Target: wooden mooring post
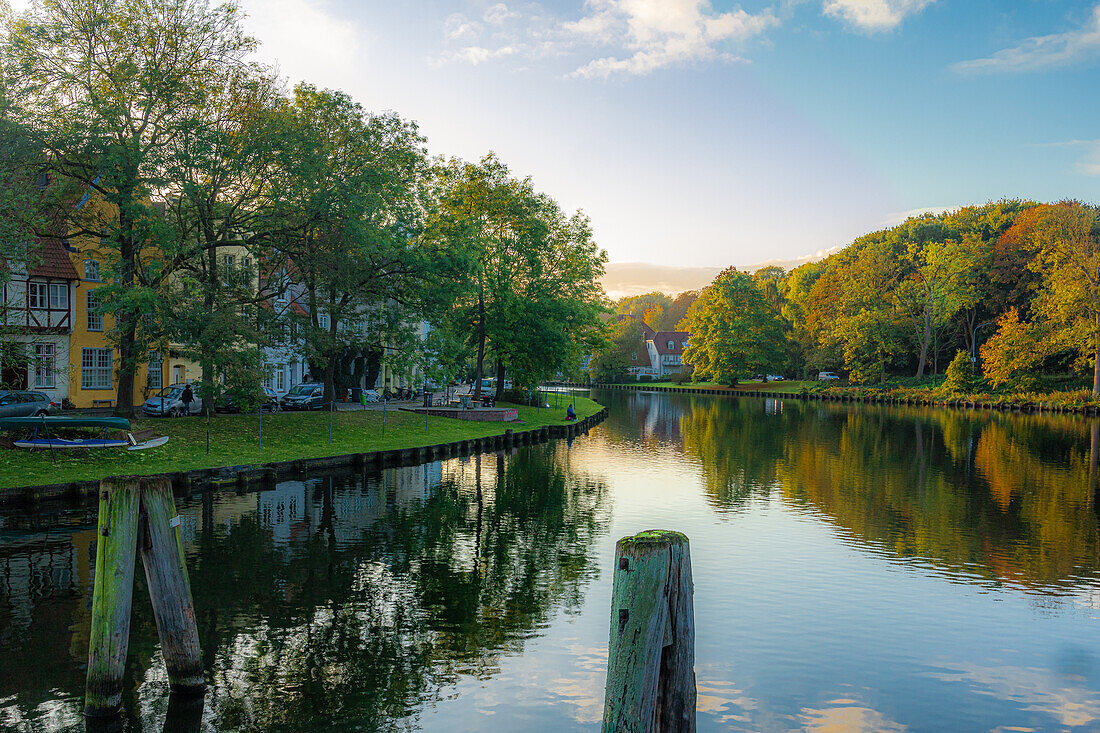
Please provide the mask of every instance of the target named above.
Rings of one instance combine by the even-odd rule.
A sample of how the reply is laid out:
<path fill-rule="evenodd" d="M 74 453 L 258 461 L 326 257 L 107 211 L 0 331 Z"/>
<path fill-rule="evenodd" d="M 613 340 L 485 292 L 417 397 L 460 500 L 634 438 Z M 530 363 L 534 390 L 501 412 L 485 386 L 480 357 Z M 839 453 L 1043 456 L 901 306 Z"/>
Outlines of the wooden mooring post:
<path fill-rule="evenodd" d="M 204 686 L 196 620 L 180 536 L 180 521 L 175 509 L 170 482 L 165 478 L 120 477 L 105 479 L 100 484 L 99 523 L 84 713 L 91 718 L 114 717 L 120 713 L 123 676 L 128 647 L 136 554 L 141 553 L 156 623 L 172 691 L 183 694 L 203 692 Z"/>
<path fill-rule="evenodd" d="M 608 663 L 602 731 L 657 732 L 694 732 L 696 728 L 696 687 L 694 669 L 694 636 L 693 589 L 688 538 L 677 531 L 650 530 L 619 540 L 616 547 Z"/>

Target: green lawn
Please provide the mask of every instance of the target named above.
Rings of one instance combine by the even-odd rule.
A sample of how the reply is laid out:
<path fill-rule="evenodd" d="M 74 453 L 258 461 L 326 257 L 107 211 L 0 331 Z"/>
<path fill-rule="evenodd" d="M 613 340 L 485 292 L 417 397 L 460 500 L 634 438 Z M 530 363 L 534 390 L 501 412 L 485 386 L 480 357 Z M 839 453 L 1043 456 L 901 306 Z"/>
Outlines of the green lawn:
<path fill-rule="evenodd" d="M 507 429 L 523 430 L 546 425 L 564 424 L 565 402 L 558 408 L 551 394 L 549 410 L 519 406 L 520 423 L 462 421 L 443 417 L 428 417 L 426 430 L 424 416 L 395 410 L 387 411 L 385 439 L 381 437 L 382 411 L 335 412 L 333 422 L 333 438 L 329 444 L 329 412 L 265 414 L 262 418 L 262 454 L 259 449 L 259 418 L 255 415 L 218 415 L 210 421 L 210 450 L 206 453 L 206 421 L 199 418 L 133 420 L 134 430 L 149 428 L 171 437 L 167 445 L 143 451 L 107 450 L 75 450 L 37 451 L 0 448 L 0 488 L 58 483 L 117 475 L 147 474 L 415 447 L 500 434 Z M 578 416 L 582 418 L 597 413 L 602 406 L 587 398 L 577 396 L 573 398 Z"/>

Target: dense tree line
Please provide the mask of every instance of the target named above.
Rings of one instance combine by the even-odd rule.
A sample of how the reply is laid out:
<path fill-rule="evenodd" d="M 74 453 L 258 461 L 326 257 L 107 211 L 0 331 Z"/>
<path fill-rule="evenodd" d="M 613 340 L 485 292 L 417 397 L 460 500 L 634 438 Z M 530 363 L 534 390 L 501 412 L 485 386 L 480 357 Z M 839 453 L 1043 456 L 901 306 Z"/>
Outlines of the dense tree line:
<path fill-rule="evenodd" d="M 1033 388 L 1041 374 L 1091 374 L 1094 394 L 1100 393 L 1100 211 L 1077 201 L 1042 204 L 1013 199 L 936 214 L 926 214 L 860 237 L 842 251 L 789 272 L 770 266 L 750 275 L 728 268 L 701 295 L 687 294 L 691 305 L 676 326 L 692 334 L 685 362 L 695 367 L 695 378 L 732 383 L 767 370 L 805 377 L 822 370 L 845 372 L 854 384 L 883 384 L 890 377 L 925 377 L 942 374 L 954 360 L 960 375 L 974 368 L 994 387 Z M 658 293 L 620 301 L 620 312 L 643 316 L 667 313 L 673 299 Z"/>
<path fill-rule="evenodd" d="M 111 337 L 118 351 L 118 410 L 131 410 L 135 374 L 149 350 L 171 343 L 195 355 L 210 393 L 231 374 L 256 384 L 262 347 L 299 342 L 314 375 L 323 375 L 327 400 L 333 399 L 351 364 L 357 376 L 385 353 L 395 362 L 445 380 L 468 356 L 481 375 L 488 360 L 528 384 L 577 364 L 597 338 L 605 297 L 598 283 L 605 262 L 583 214 L 568 215 L 528 180 L 519 180 L 491 154 L 478 163 L 432 158 L 415 123 L 394 113 L 371 114 L 344 93 L 302 84 L 289 91 L 270 69 L 251 61 L 256 42 L 242 33 L 237 6 L 198 0 L 43 0 L 21 15 L 0 6 L 0 149 L 4 150 L 0 208 L 41 214 L 0 219 L 0 255 L 10 259 L 30 237 L 99 237 L 105 252 L 103 309 L 116 317 Z M 74 201 L 90 195 L 104 206 L 74 207 Z M 432 337 L 414 331 L 419 318 L 431 322 Z"/>

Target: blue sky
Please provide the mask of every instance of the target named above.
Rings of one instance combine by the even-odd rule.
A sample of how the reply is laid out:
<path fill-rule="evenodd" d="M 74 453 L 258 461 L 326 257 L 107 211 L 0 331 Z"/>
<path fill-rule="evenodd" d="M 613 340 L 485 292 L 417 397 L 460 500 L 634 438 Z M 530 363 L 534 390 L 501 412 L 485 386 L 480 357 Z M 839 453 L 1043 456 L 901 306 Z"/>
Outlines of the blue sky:
<path fill-rule="evenodd" d="M 772 258 L 794 258 L 839 245 L 915 210 L 956 206 L 1003 197 L 1100 199 L 1100 0 L 652 0 L 459 1 L 243 0 L 248 29 L 264 44 L 261 53 L 289 78 L 346 90 L 370 110 L 392 109 L 419 122 L 433 153 L 475 159 L 490 150 L 570 209 L 581 208 L 591 217 L 598 240 L 614 260 L 684 265 L 749 264 Z"/>

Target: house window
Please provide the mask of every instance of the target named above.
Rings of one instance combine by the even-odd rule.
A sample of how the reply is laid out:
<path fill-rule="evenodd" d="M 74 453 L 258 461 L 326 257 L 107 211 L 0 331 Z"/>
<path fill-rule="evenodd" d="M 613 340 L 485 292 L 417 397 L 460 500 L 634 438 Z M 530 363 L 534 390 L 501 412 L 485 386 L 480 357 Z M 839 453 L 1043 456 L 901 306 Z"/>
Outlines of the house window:
<path fill-rule="evenodd" d="M 173 384 L 183 384 L 185 376 L 185 369 L 183 365 L 176 364 L 172 366 Z"/>
<path fill-rule="evenodd" d="M 28 283 L 28 307 L 32 309 L 46 309 L 48 306 L 48 288 L 46 283 L 32 281 Z"/>
<path fill-rule="evenodd" d="M 247 271 L 251 269 L 251 259 L 247 257 L 241 257 L 241 266 L 242 270 L 246 270 Z"/>
<path fill-rule="evenodd" d="M 667 349 L 671 351 L 675 348 L 674 341 L 670 340 L 667 343 Z"/>
<path fill-rule="evenodd" d="M 86 308 L 87 330 L 91 332 L 99 332 L 103 330 L 103 316 L 100 310 L 101 302 L 96 289 L 90 289 L 86 291 Z"/>
<path fill-rule="evenodd" d="M 263 386 L 270 389 L 274 387 L 274 373 L 276 368 L 274 364 L 266 363 L 264 365 L 264 371 Z"/>
<path fill-rule="evenodd" d="M 111 389 L 113 380 L 113 353 L 111 348 L 82 348 L 82 355 L 81 388 L 86 390 L 105 389 Z"/>
<path fill-rule="evenodd" d="M 161 353 L 157 351 L 150 351 L 148 355 L 147 374 L 147 383 L 149 388 L 153 390 L 160 390 L 163 385 L 163 358 Z"/>
<path fill-rule="evenodd" d="M 275 379 L 275 390 L 279 392 L 285 391 L 287 387 L 286 382 L 286 365 L 280 364 L 276 366 Z"/>
<path fill-rule="evenodd" d="M 327 313 L 322 313 L 318 315 L 318 323 L 320 328 L 328 330 L 329 326 L 329 317 Z"/>
<path fill-rule="evenodd" d="M 226 269 L 231 271 L 234 267 L 235 263 L 235 259 L 234 255 L 228 254 L 223 256 L 223 261 Z"/>
<path fill-rule="evenodd" d="M 35 388 L 55 388 L 55 348 L 53 344 L 37 344 L 35 347 Z"/>
<path fill-rule="evenodd" d="M 84 279 L 88 281 L 98 282 L 101 281 L 100 267 L 100 263 L 92 258 L 84 262 Z"/>
<path fill-rule="evenodd" d="M 68 310 L 69 304 L 69 286 L 67 282 L 65 283 L 51 283 L 49 286 L 50 308 L 57 310 Z"/>

